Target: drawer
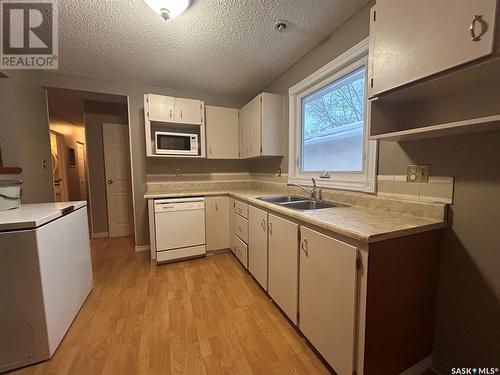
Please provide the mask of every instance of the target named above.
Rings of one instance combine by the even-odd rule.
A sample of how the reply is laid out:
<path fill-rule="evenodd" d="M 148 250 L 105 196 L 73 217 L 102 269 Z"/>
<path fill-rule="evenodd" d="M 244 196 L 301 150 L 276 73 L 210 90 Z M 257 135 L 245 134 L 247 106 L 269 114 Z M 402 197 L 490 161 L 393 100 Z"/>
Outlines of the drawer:
<path fill-rule="evenodd" d="M 234 215 L 235 234 L 242 240 L 246 243 L 248 243 L 248 220 L 242 217 L 237 214 Z"/>
<path fill-rule="evenodd" d="M 234 201 L 235 205 L 234 209 L 237 214 L 245 218 L 248 218 L 248 204 L 237 200 Z"/>
<path fill-rule="evenodd" d="M 235 254 L 240 261 L 247 270 L 248 266 L 248 247 L 239 237 L 235 235 L 234 237 L 235 247 Z"/>

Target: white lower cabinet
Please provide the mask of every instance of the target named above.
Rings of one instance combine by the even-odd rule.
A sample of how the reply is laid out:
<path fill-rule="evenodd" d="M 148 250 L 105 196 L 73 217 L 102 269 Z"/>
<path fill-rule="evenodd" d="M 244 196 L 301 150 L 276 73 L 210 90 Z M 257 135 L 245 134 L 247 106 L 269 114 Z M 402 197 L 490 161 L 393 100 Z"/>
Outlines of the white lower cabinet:
<path fill-rule="evenodd" d="M 269 213 L 269 279 L 268 290 L 269 294 L 288 317 L 292 321 L 297 325 L 298 293 L 298 225 Z"/>
<path fill-rule="evenodd" d="M 230 248 L 230 237 L 229 222 L 230 218 L 229 213 L 229 198 L 226 196 L 221 196 L 219 197 L 206 197 L 205 200 L 206 245 L 207 251 L 225 249 Z"/>
<path fill-rule="evenodd" d="M 357 248 L 305 227 L 301 226 L 300 257 L 300 281 L 299 290 L 300 312 L 299 329 L 339 375 L 352 375 L 354 368 L 354 356 L 357 276 L 356 271 Z"/>
<path fill-rule="evenodd" d="M 249 260 L 248 265 L 248 269 L 262 287 L 266 290 L 268 289 L 268 235 L 267 212 L 252 206 L 249 206 L 248 213 L 248 256 Z"/>
<path fill-rule="evenodd" d="M 229 219 L 230 219 L 229 223 L 230 243 L 230 248 L 234 255 L 235 253 L 235 242 L 234 237 L 235 233 L 234 220 L 234 210 L 235 202 L 233 198 L 229 198 Z"/>

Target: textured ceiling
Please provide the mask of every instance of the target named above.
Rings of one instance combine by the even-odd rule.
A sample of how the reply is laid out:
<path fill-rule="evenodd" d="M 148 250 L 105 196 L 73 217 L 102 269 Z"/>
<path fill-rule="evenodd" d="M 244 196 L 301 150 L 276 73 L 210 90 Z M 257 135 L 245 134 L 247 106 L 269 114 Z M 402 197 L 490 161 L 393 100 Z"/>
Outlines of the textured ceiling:
<path fill-rule="evenodd" d="M 64 73 L 117 80 L 126 79 L 153 85 L 226 94 L 251 95 L 261 89 L 290 66 L 305 53 L 320 42 L 365 4 L 368 0 L 192 0 L 190 7 L 177 18 L 165 22 L 141 0 L 59 0 L 59 70 Z M 284 33 L 274 32 L 273 25 L 277 19 L 285 19 L 291 24 Z"/>

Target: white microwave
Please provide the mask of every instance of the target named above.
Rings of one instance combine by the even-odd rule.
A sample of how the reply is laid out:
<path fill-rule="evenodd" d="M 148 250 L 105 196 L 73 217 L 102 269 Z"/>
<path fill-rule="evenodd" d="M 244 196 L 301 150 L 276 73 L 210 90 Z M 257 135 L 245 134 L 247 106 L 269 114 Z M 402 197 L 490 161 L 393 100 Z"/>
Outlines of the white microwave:
<path fill-rule="evenodd" d="M 198 155 L 198 134 L 187 133 L 165 132 L 155 131 L 155 154 L 176 155 Z"/>

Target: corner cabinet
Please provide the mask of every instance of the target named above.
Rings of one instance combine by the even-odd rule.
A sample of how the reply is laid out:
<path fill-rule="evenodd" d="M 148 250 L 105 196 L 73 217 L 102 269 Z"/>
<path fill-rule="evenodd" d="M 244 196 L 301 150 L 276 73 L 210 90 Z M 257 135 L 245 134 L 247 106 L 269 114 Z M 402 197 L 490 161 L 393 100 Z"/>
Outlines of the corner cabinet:
<path fill-rule="evenodd" d="M 238 109 L 212 106 L 205 106 L 206 114 L 206 137 L 207 159 L 239 159 L 239 146 Z"/>
<path fill-rule="evenodd" d="M 240 158 L 251 158 L 263 156 L 283 156 L 284 96 L 275 94 L 265 93 L 260 93 L 240 110 L 239 119 Z"/>
<path fill-rule="evenodd" d="M 206 247 L 208 251 L 220 250 L 230 248 L 230 207 L 229 197 L 225 196 L 221 196 L 219 197 L 205 197 Z"/>
<path fill-rule="evenodd" d="M 408 0 L 379 0 L 371 10 L 367 93 L 370 99 L 368 108 L 369 136 L 372 140 L 400 141 L 438 137 L 449 135 L 500 129 L 500 110 L 498 104 L 500 88 L 500 46 L 499 7 L 497 0 L 446 0 L 421 2 Z"/>

